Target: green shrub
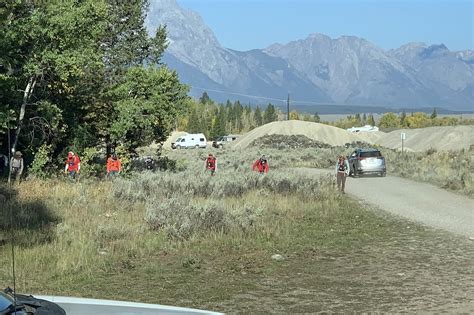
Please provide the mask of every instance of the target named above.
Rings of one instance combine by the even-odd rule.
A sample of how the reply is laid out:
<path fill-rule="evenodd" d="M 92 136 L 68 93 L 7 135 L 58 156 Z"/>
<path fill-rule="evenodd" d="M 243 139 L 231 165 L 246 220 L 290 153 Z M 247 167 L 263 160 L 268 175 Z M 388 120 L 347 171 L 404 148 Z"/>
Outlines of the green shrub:
<path fill-rule="evenodd" d="M 30 166 L 28 170 L 29 170 L 29 175 L 37 178 L 44 179 L 50 176 L 50 171 L 47 167 L 51 162 L 52 149 L 52 145 L 43 144 L 36 152 L 34 158 L 33 162 Z"/>
<path fill-rule="evenodd" d="M 80 157 L 81 159 L 81 176 L 87 176 L 85 177 L 94 176 L 103 176 L 106 172 L 106 159 L 103 152 L 102 154 L 99 149 L 95 147 L 89 147 L 85 148 Z"/>

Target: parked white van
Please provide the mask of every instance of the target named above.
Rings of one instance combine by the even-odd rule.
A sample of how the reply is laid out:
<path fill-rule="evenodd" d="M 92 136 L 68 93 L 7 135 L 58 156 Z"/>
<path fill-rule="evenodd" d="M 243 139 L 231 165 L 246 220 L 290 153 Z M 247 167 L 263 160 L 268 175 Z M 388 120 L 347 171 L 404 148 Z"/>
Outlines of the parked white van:
<path fill-rule="evenodd" d="M 205 136 L 201 133 L 197 134 L 188 134 L 177 138 L 176 141 L 171 144 L 172 149 L 194 148 L 206 148 L 207 146 L 207 141 Z"/>

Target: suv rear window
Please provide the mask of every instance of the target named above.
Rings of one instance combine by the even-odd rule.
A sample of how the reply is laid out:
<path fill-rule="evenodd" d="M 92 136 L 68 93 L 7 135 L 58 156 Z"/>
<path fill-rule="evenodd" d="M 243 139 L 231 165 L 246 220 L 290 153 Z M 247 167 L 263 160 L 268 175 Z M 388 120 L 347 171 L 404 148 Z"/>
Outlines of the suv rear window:
<path fill-rule="evenodd" d="M 363 158 L 370 157 L 380 157 L 382 156 L 380 152 L 381 151 L 369 151 L 367 152 L 362 152 L 360 153 L 360 157 L 365 157 Z"/>

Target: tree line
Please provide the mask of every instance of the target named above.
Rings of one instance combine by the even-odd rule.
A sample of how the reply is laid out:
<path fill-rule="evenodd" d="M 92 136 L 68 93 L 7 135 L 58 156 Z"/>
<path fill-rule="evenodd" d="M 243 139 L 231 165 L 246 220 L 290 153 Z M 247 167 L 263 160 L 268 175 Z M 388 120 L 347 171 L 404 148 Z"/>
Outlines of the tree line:
<path fill-rule="evenodd" d="M 197 100 L 190 100 L 187 111 L 178 118 L 176 129 L 190 133 L 204 133 L 208 139 L 214 139 L 220 136 L 231 134 L 242 134 L 262 125 L 272 122 L 286 119 L 286 113 L 284 113 L 278 108 L 270 103 L 265 106 L 260 107 L 260 105 L 252 106 L 249 104 L 243 106 L 239 100 L 233 102 L 229 100 L 224 104 L 217 103 L 208 96 L 207 92 L 203 92 L 202 96 Z M 295 120 L 301 120 L 319 122 L 320 120 L 318 114 L 301 114 L 295 111 L 290 111 L 290 119 Z"/>
<path fill-rule="evenodd" d="M 431 115 L 421 112 L 415 112 L 408 115 L 404 112 L 398 114 L 396 113 L 386 113 L 382 115 L 379 121 L 379 127 L 383 129 L 413 128 L 423 128 L 437 126 L 445 126 L 468 125 L 474 125 L 474 119 L 465 118 L 449 117 L 439 117 L 435 108 L 431 114 Z"/>
<path fill-rule="evenodd" d="M 176 124 L 176 129 L 190 133 L 204 133 L 208 139 L 214 139 L 219 136 L 231 134 L 242 134 L 262 125 L 275 121 L 280 121 L 288 118 L 286 113 L 270 103 L 262 107 L 258 106 L 243 105 L 238 101 L 233 102 L 229 100 L 224 104 L 218 104 L 209 97 L 206 91 L 198 100 L 189 100 L 186 110 L 180 115 Z M 295 110 L 290 111 L 289 119 L 322 123 L 345 129 L 353 127 L 366 125 L 377 126 L 384 130 L 407 128 L 421 128 L 437 126 L 474 125 L 474 119 L 450 117 L 439 117 L 435 108 L 431 115 L 421 112 L 415 112 L 408 115 L 404 112 L 400 113 L 385 113 L 376 121 L 373 113 L 357 113 L 347 116 L 336 121 L 322 121 L 318 113 L 313 114 L 301 113 Z"/>

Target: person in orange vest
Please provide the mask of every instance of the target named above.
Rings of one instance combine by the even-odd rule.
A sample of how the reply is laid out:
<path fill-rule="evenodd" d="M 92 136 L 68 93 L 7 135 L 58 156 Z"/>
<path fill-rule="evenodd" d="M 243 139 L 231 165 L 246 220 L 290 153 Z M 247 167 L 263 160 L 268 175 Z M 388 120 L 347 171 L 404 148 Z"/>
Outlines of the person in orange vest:
<path fill-rule="evenodd" d="M 107 166 L 106 164 L 107 172 L 107 176 L 113 178 L 118 174 L 120 174 L 121 170 L 121 162 L 118 158 L 116 154 L 114 152 L 107 160 Z"/>
<path fill-rule="evenodd" d="M 256 169 L 259 173 L 263 174 L 264 173 L 268 173 L 269 169 L 268 161 L 266 159 L 265 155 L 262 155 L 262 157 L 256 160 L 253 165 L 252 168 L 255 172 Z"/>
<path fill-rule="evenodd" d="M 75 181 L 80 172 L 80 158 L 74 152 L 70 151 L 67 156 L 65 168 L 65 172 L 72 181 Z"/>
<path fill-rule="evenodd" d="M 215 156 L 214 157 L 212 153 L 209 153 L 208 158 L 207 156 L 205 167 L 206 165 L 206 170 L 209 170 L 211 174 L 211 176 L 215 176 L 214 175 L 217 169 L 217 160 Z"/>

